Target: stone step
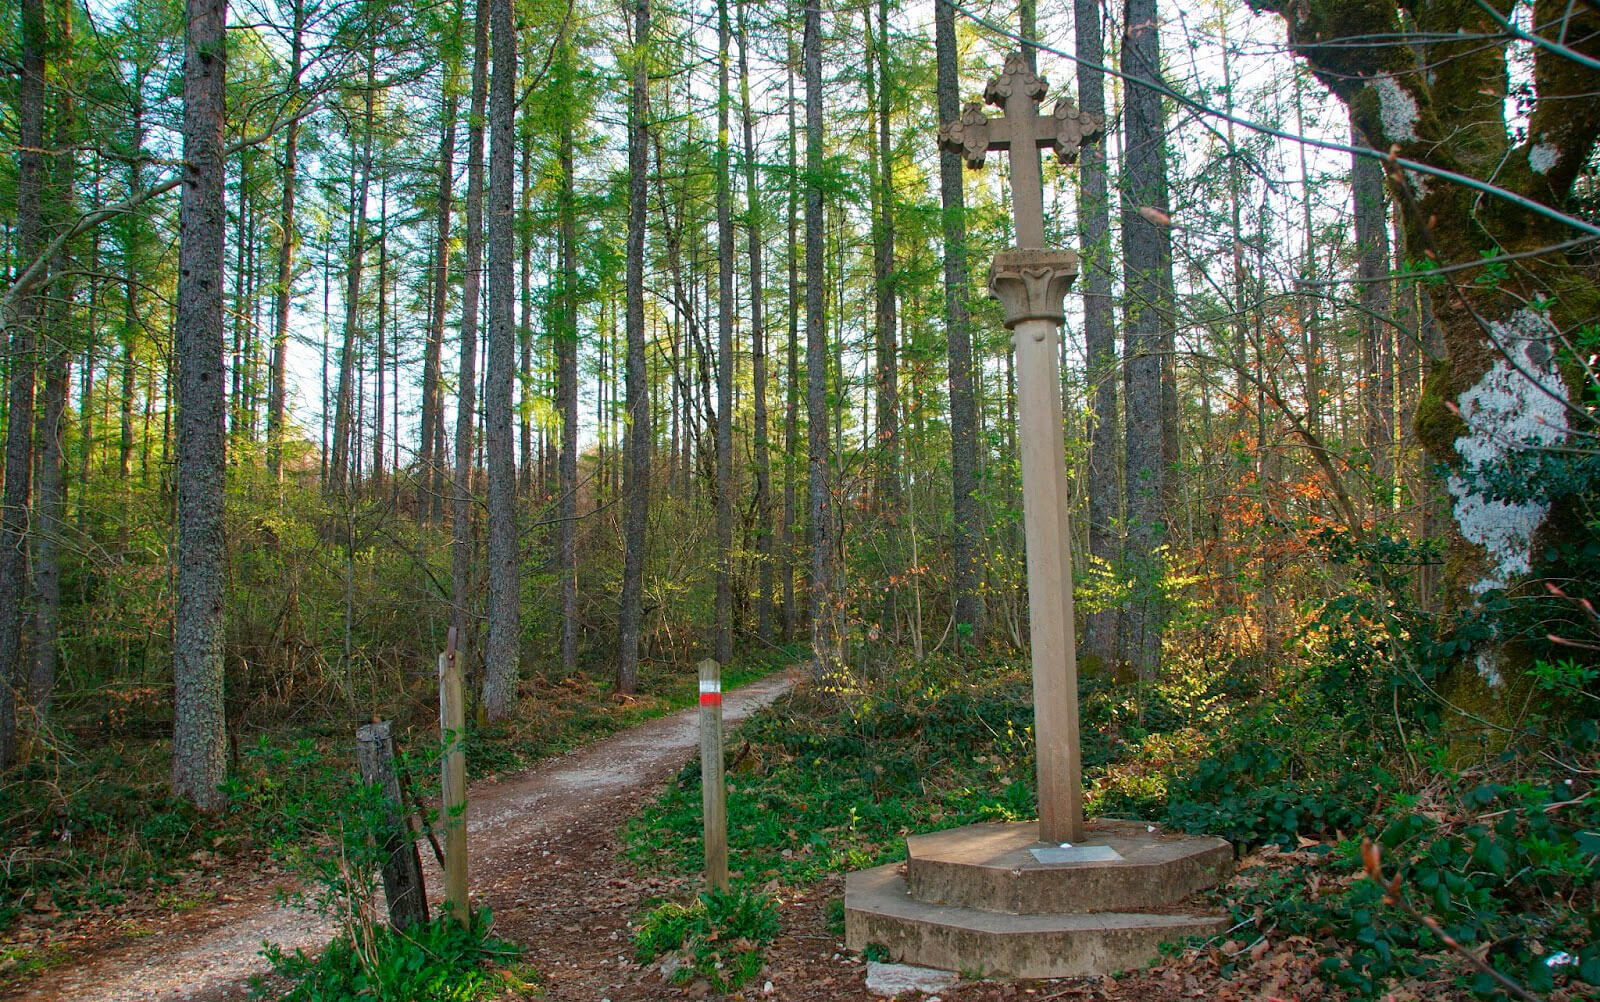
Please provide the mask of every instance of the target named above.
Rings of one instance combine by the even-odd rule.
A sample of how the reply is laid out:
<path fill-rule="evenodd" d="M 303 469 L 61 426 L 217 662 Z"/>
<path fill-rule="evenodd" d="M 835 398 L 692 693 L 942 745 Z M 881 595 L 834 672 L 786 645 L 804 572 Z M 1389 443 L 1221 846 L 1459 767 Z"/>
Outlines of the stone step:
<path fill-rule="evenodd" d="M 884 948 L 893 961 L 978 975 L 1035 978 L 1086 976 L 1142 968 L 1158 957 L 1160 944 L 1196 935 L 1212 935 L 1228 927 L 1226 915 L 1113 912 L 1020 915 L 926 903 L 911 896 L 897 863 L 847 874 L 845 898 L 846 943 L 851 950 L 864 951 L 872 943 Z"/>
<path fill-rule="evenodd" d="M 1038 823 L 986 823 L 909 837 L 906 878 L 911 896 L 926 903 L 1026 915 L 1113 911 L 1130 912 L 1164 909 L 1225 880 L 1232 867 L 1232 847 L 1222 839 L 1166 833 L 1145 823 L 1097 819 L 1088 824 L 1083 842 L 1075 847 L 1085 859 L 1070 862 L 1072 852 L 1038 842 Z"/>

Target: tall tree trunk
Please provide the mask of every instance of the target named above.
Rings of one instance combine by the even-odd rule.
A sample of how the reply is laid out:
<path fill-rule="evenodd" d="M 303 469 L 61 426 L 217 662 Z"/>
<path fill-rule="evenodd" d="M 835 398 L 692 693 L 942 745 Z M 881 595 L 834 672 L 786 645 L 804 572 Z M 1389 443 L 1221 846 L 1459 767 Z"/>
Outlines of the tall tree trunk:
<path fill-rule="evenodd" d="M 517 40 L 511 0 L 491 0 L 494 65 L 492 79 L 489 245 L 489 321 L 485 405 L 488 517 L 489 616 L 483 694 L 486 712 L 491 721 L 509 715 L 516 705 L 521 630 L 518 561 L 519 537 L 516 513 L 517 486 L 512 414 L 516 376 L 516 304 L 514 185 L 516 149 L 515 117 L 517 80 Z"/>
<path fill-rule="evenodd" d="M 813 673 L 819 681 L 840 669 L 832 583 L 834 530 L 832 522 L 831 465 L 827 398 L 828 366 L 828 335 L 824 301 L 824 204 L 821 186 L 823 143 L 820 4 L 806 4 L 804 22 L 803 57 L 806 94 L 806 154 L 805 219 L 808 452 L 810 518 L 812 542 L 810 601 Z"/>
<path fill-rule="evenodd" d="M 985 611 L 980 589 L 983 519 L 978 495 L 977 421 L 967 303 L 969 281 L 966 260 L 964 198 L 960 155 L 941 151 L 940 158 L 946 330 L 948 342 L 948 360 L 954 532 L 951 553 L 955 623 L 968 627 L 974 643 L 981 644 L 985 626 Z M 954 5 L 948 0 L 936 0 L 935 11 L 938 110 L 941 123 L 955 122 L 960 114 L 960 91 Z"/>
<path fill-rule="evenodd" d="M 121 333 L 119 473 L 125 490 L 132 486 L 132 458 L 134 446 L 133 419 L 135 392 L 137 382 L 136 357 L 138 335 L 141 328 L 140 314 L 139 255 L 143 245 L 142 213 L 134 209 L 123 227 L 124 315 Z M 128 164 L 128 183 L 130 192 L 144 189 L 141 173 L 143 128 L 142 92 L 137 82 L 143 78 L 134 73 L 135 82 L 131 89 L 133 101 L 130 118 L 130 144 Z"/>
<path fill-rule="evenodd" d="M 451 487 L 452 507 L 452 607 L 459 643 L 471 645 L 472 510 L 477 369 L 476 360 L 483 261 L 484 138 L 488 82 L 490 0 L 475 0 L 473 60 L 468 137 L 468 181 L 465 210 L 463 305 L 460 335 L 454 470 Z"/>
<path fill-rule="evenodd" d="M 1136 581 L 1135 592 L 1124 611 L 1128 659 L 1142 677 L 1153 677 L 1160 664 L 1164 615 L 1158 595 L 1165 567 L 1160 548 L 1166 543 L 1166 464 L 1163 437 L 1163 376 L 1166 336 L 1164 258 L 1170 254 L 1170 233 L 1141 210 L 1167 213 L 1167 194 L 1164 183 L 1164 119 L 1159 92 L 1140 81 L 1160 81 L 1158 26 L 1155 0 L 1126 0 L 1121 70 L 1130 78 L 1125 105 L 1126 150 L 1124 155 L 1122 217 L 1126 278 L 1124 374 L 1126 472 L 1127 570 Z"/>
<path fill-rule="evenodd" d="M 718 243 L 718 343 L 716 439 L 717 459 L 716 521 L 718 554 L 715 657 L 724 665 L 732 658 L 733 612 L 732 580 L 733 542 L 732 394 L 734 361 L 731 325 L 734 311 L 734 250 L 731 214 L 729 127 L 729 60 L 730 26 L 727 0 L 718 0 L 718 95 L 717 102 L 718 136 L 716 150 L 716 207 Z"/>
<path fill-rule="evenodd" d="M 17 749 L 14 687 L 23 683 L 21 655 L 22 602 L 26 588 L 26 556 L 29 509 L 32 498 L 32 448 L 37 341 L 41 315 L 39 291 L 30 291 L 14 300 L 12 316 L 6 317 L 10 377 L 8 386 L 4 492 L 0 499 L 0 769 L 15 762 Z M 17 250 L 20 261 L 33 261 L 43 250 L 44 139 L 43 135 L 46 29 L 43 0 L 21 0 L 22 54 L 18 98 Z"/>
<path fill-rule="evenodd" d="M 273 479 L 281 478 L 286 413 L 288 329 L 294 272 L 294 254 L 298 239 L 295 218 L 297 177 L 298 119 L 290 119 L 285 128 L 278 258 L 268 412 L 268 470 Z M 289 90 L 297 90 L 302 69 L 305 0 L 296 0 L 293 4 Z"/>
<path fill-rule="evenodd" d="M 1088 544 L 1091 557 L 1114 567 L 1122 562 L 1116 526 L 1121 519 L 1118 484 L 1116 362 L 1106 146 L 1101 142 L 1088 145 L 1080 151 L 1078 214 L 1082 245 L 1085 341 L 1092 409 L 1089 461 L 1088 506 Z M 1105 120 L 1102 25 L 1100 0 L 1075 0 L 1074 23 L 1078 94 L 1081 110 Z M 1121 644 L 1117 635 L 1120 618 L 1115 606 L 1089 613 L 1086 623 L 1085 652 L 1107 666 L 1115 662 Z"/>
<path fill-rule="evenodd" d="M 54 687 L 58 661 L 61 564 L 59 540 L 65 525 L 65 486 L 63 472 L 64 415 L 69 379 L 68 329 L 72 299 L 70 279 L 60 279 L 54 294 L 59 297 L 52 337 L 54 342 L 45 358 L 44 396 L 38 422 L 38 484 L 33 573 L 35 597 L 35 625 L 29 695 L 37 714 L 46 716 Z"/>
<path fill-rule="evenodd" d="M 757 153 L 749 81 L 749 42 L 744 1 L 739 0 L 737 8 L 740 53 L 739 60 L 741 115 L 746 193 L 746 220 L 749 260 L 749 318 L 752 356 L 753 442 L 755 472 L 755 522 L 757 573 L 756 632 L 760 641 L 768 644 L 772 640 L 774 564 L 768 429 L 766 334 L 764 323 L 762 222 L 763 218 L 757 169 Z"/>
<path fill-rule="evenodd" d="M 578 650 L 577 528 L 578 373 L 577 368 L 577 231 L 573 165 L 573 130 L 570 80 L 574 70 L 571 34 L 561 38 L 559 74 L 564 91 L 558 139 L 558 170 L 561 176 L 558 197 L 558 239 L 560 243 L 560 329 L 556 337 L 557 371 L 557 406 L 560 413 L 561 437 L 558 465 L 559 514 L 558 557 L 562 597 L 561 626 L 561 660 L 564 671 L 576 669 Z"/>
<path fill-rule="evenodd" d="M 535 464 L 533 453 L 532 402 L 534 379 L 532 368 L 533 331 L 532 326 L 532 158 L 534 131 L 525 116 L 521 137 L 521 184 L 518 222 L 520 258 L 520 320 L 518 324 L 519 454 L 519 493 L 531 493 Z"/>
<path fill-rule="evenodd" d="M 432 302 L 429 328 L 425 345 L 417 472 L 418 495 L 417 506 L 418 517 L 437 523 L 443 518 L 443 455 L 444 429 L 442 392 L 442 350 L 448 303 L 455 144 L 459 101 L 456 51 L 452 49 L 446 56 L 443 85 L 443 134 L 440 141 L 438 191 L 432 267 Z M 463 18 L 459 6 L 452 17 L 453 29 L 459 34 Z"/>
<path fill-rule="evenodd" d="M 881 624 L 884 637 L 893 640 L 897 618 L 895 581 L 901 573 L 898 530 L 899 514 L 903 504 L 899 489 L 898 364 L 897 283 L 895 273 L 894 188 L 891 135 L 892 94 L 889 69 L 888 1 L 878 0 L 878 38 L 871 39 L 869 14 L 869 50 L 867 63 L 870 81 L 874 53 L 877 65 L 876 109 L 877 143 L 875 150 L 878 217 L 874 227 L 874 264 L 876 344 L 876 500 L 881 523 L 888 536 L 884 543 L 887 559 Z"/>
<path fill-rule="evenodd" d="M 375 383 L 374 402 L 374 431 L 372 445 L 372 484 L 375 495 L 382 486 L 385 475 L 385 371 L 389 346 L 387 342 L 388 296 L 388 171 L 385 163 L 381 185 L 379 232 L 378 244 L 379 250 L 377 282 L 378 288 L 376 327 L 376 357 L 373 370 Z"/>
<path fill-rule="evenodd" d="M 44 397 L 38 423 L 38 492 L 34 544 L 35 629 L 29 695 L 37 715 L 46 717 L 57 673 L 61 595 L 61 556 L 60 541 L 65 525 L 64 417 L 69 389 L 70 346 L 81 339 L 73 332 L 75 287 L 68 269 L 67 245 L 61 245 L 50 268 L 57 276 L 44 356 Z M 75 208 L 75 153 L 79 140 L 75 97 L 69 85 L 57 99 L 55 129 L 56 162 L 50 178 L 54 224 L 62 228 L 73 220 Z M 71 64 L 72 6 L 62 5 L 55 51 L 62 64 Z"/>
<path fill-rule="evenodd" d="M 335 399 L 335 413 L 330 471 L 330 485 L 334 493 L 344 493 L 355 475 L 358 415 L 353 410 L 356 378 L 355 362 L 360 340 L 360 294 L 366 237 L 366 209 L 371 178 L 375 88 L 375 58 L 368 55 L 363 122 L 363 148 L 359 182 L 353 182 L 350 237 L 346 267 L 346 278 L 344 331 Z"/>
<path fill-rule="evenodd" d="M 174 356 L 178 361 L 178 471 L 176 605 L 173 643 L 175 696 L 172 780 L 175 793 L 203 810 L 219 810 L 226 802 L 220 787 L 227 772 L 223 666 L 225 546 L 223 522 L 225 451 L 223 376 L 223 283 L 225 227 L 225 0 L 186 0 L 187 36 L 183 93 L 185 182 L 182 189 Z"/>
<path fill-rule="evenodd" d="M 799 381 L 798 341 L 800 305 L 798 220 L 799 216 L 799 197 L 796 112 L 795 65 L 798 61 L 791 24 L 786 29 L 786 90 L 788 170 L 786 247 L 788 315 L 785 391 L 785 465 L 783 528 L 783 640 L 793 640 L 800 618 L 800 608 L 796 595 L 797 555 L 795 525 L 797 517 L 797 495 L 799 443 L 798 419 Z"/>
<path fill-rule="evenodd" d="M 624 561 L 619 623 L 619 652 L 616 684 L 619 692 L 630 693 L 636 691 L 642 611 L 642 589 L 651 462 L 651 411 L 646 369 L 644 318 L 644 263 L 649 142 L 648 125 L 648 66 L 650 15 L 648 0 L 637 0 L 634 11 L 628 147 L 629 191 L 626 261 L 627 276 L 626 337 L 627 443 L 625 461 L 623 545 Z"/>
<path fill-rule="evenodd" d="M 1371 158 L 1352 155 L 1351 183 L 1357 259 L 1361 372 L 1358 394 L 1363 410 L 1363 443 L 1368 455 L 1379 514 L 1399 502 L 1393 479 L 1393 444 L 1394 354 L 1387 348 L 1392 341 L 1393 294 L 1388 278 L 1390 252 L 1383 185 L 1383 166 Z M 1352 121 L 1352 145 L 1371 146 Z"/>

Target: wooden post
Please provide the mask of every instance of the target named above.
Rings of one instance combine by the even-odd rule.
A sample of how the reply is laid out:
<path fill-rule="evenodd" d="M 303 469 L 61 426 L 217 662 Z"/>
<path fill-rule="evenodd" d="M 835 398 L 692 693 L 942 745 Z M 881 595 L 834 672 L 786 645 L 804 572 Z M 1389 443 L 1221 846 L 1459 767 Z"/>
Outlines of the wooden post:
<path fill-rule="evenodd" d="M 394 753 L 389 722 L 381 721 L 359 727 L 357 734 L 358 763 L 363 780 L 381 791 L 386 802 L 379 832 L 373 833 L 383 853 L 382 875 L 391 924 L 399 931 L 428 920 L 426 894 L 417 846 L 403 812 L 400 787 L 393 763 Z"/>
<path fill-rule="evenodd" d="M 439 658 L 441 735 L 444 746 L 441 762 L 442 776 L 442 823 L 445 833 L 444 880 L 447 909 L 463 924 L 470 920 L 467 847 L 464 707 L 461 672 L 456 654 L 456 629 L 452 626 L 449 631 L 446 652 Z"/>
<path fill-rule="evenodd" d="M 726 891 L 729 885 L 727 829 L 722 716 L 722 700 L 719 662 L 708 658 L 699 664 L 700 717 L 704 840 L 707 887 L 714 890 Z"/>

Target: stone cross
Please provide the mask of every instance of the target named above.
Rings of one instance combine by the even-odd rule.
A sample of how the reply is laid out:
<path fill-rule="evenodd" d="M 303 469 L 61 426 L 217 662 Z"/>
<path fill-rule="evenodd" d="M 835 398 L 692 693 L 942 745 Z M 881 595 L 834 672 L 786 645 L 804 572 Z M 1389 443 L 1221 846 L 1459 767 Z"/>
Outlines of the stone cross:
<path fill-rule="evenodd" d="M 1010 178 L 1018 247 L 997 253 L 989 274 L 989 292 L 1002 302 L 1005 326 L 1012 330 L 1018 374 L 1018 405 L 1033 674 L 1041 842 L 1081 842 L 1084 833 L 1070 541 L 1061 397 L 1057 356 L 1064 316 L 1062 303 L 1079 270 L 1076 253 L 1045 247 L 1040 166 L 1033 149 L 1054 149 L 1064 162 L 1072 163 L 1081 147 L 1101 134 L 1103 124 L 1097 116 L 1083 114 L 1069 99 L 1058 100 L 1051 116 L 1040 116 L 1038 106 L 1048 88 L 1018 52 L 1007 56 L 1004 73 L 986 87 L 985 99 L 1005 112 L 1000 119 L 987 118 L 979 101 L 968 102 L 959 119 L 940 128 L 940 147 L 963 156 L 970 168 L 982 167 L 987 150 L 1012 152 Z"/>

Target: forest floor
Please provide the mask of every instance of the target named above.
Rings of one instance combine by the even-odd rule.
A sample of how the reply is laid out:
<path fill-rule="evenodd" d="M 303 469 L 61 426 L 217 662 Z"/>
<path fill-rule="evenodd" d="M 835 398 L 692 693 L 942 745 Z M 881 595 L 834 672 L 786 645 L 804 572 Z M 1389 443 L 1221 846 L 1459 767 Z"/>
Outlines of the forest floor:
<path fill-rule="evenodd" d="M 634 960 L 630 923 L 654 901 L 692 895 L 694 878 L 646 874 L 624 857 L 618 831 L 693 754 L 697 740 L 696 710 L 688 709 L 644 723 L 506 778 L 477 785 L 470 800 L 474 900 L 493 909 L 496 936 L 526 948 L 520 972 L 537 980 L 530 990 L 509 982 L 502 998 L 540 998 L 589 1002 L 718 997 L 704 980 L 673 985 L 655 965 Z M 315 950 L 333 934 L 328 920 L 279 902 L 285 876 L 265 870 L 213 875 L 210 889 L 187 887 L 188 910 L 86 930 L 63 961 L 6 996 L 30 1002 L 65 999 L 83 1002 L 206 1001 L 251 998 L 250 979 L 265 972 L 261 943 Z M 1123 979 L 1020 983 L 966 980 L 941 994 L 946 1002 L 1065 999 L 1171 1002 L 1181 999 L 1310 999 L 1323 994 L 1311 971 L 1314 955 L 1289 943 L 1249 951 L 1254 962 L 1234 978 L 1219 977 L 1218 958 L 1192 952 Z M 782 932 L 766 953 L 766 967 L 735 999 L 864 1001 L 875 997 L 866 989 L 864 960 L 845 952 L 829 902 L 842 896 L 842 876 L 779 891 Z M 724 714 L 732 724 L 780 696 L 793 680 L 778 673 L 729 693 Z M 434 890 L 441 883 L 424 852 Z"/>
<path fill-rule="evenodd" d="M 493 908 L 498 936 L 529 946 L 528 965 L 549 976 L 549 998 L 599 998 L 589 987 L 612 976 L 616 956 L 631 953 L 625 928 L 640 896 L 658 893 L 647 883 L 623 878 L 629 868 L 617 861 L 615 829 L 696 751 L 698 743 L 697 708 L 651 720 L 537 765 L 516 776 L 476 785 L 469 794 L 473 903 Z M 266 971 L 261 945 L 268 940 L 288 951 L 317 948 L 333 935 L 333 925 L 324 918 L 279 902 L 288 880 L 279 872 L 267 871 L 219 873 L 181 891 L 188 904 L 179 911 L 87 927 L 76 940 L 58 944 L 68 956 L 3 997 L 32 1002 L 144 1002 L 151 999 L 202 1002 L 250 998 L 249 979 Z M 732 724 L 778 697 L 792 683 L 779 673 L 727 693 L 724 716 Z M 443 887 L 430 853 L 422 853 L 432 892 Z"/>

